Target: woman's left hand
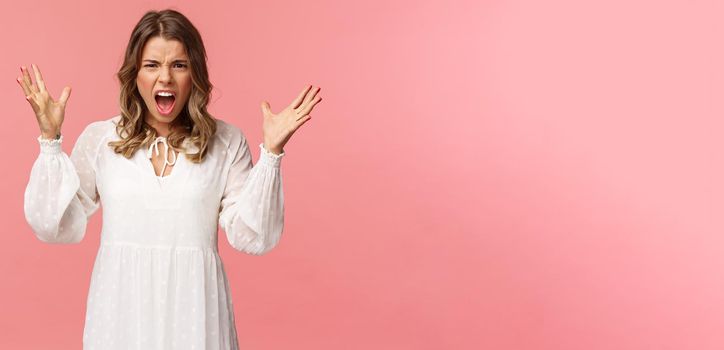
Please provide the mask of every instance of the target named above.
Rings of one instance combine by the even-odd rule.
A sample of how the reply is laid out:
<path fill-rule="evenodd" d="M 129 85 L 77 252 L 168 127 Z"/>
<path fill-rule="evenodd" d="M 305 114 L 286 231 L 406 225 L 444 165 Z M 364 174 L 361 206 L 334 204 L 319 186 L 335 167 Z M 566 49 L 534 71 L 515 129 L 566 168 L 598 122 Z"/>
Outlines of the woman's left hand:
<path fill-rule="evenodd" d="M 321 101 L 321 96 L 316 94 L 320 91 L 319 87 L 312 89 L 312 85 L 308 85 L 292 103 L 283 110 L 277 114 L 272 113 L 268 102 L 262 101 L 263 123 L 263 131 L 264 147 L 269 151 L 275 154 L 279 154 L 283 152 L 283 148 L 294 132 L 310 118 L 309 114 L 315 105 Z"/>

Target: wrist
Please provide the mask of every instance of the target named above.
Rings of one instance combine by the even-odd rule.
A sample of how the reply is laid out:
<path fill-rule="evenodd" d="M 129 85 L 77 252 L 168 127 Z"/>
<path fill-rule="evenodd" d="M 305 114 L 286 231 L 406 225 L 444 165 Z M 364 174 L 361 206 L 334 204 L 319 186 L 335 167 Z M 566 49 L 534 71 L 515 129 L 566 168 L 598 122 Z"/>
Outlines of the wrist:
<path fill-rule="evenodd" d="M 270 147 L 266 144 L 263 144 L 264 149 L 269 152 L 274 154 L 277 155 L 281 154 L 283 151 L 283 149 L 281 149 Z"/>
<path fill-rule="evenodd" d="M 61 135 L 61 134 L 59 130 L 54 132 L 41 132 L 41 134 L 42 138 L 50 140 L 57 139 L 59 139 Z"/>

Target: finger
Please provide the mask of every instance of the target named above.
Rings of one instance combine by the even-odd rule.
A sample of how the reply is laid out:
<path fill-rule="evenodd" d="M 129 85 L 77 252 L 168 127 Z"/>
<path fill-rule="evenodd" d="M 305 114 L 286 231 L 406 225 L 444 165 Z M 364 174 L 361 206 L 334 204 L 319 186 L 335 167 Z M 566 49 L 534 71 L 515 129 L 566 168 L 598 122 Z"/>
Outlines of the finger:
<path fill-rule="evenodd" d="M 318 93 L 320 89 L 316 88 L 311 91 L 313 92 L 308 93 L 306 97 L 300 106 L 299 105 L 298 112 L 302 115 L 306 114 L 303 112 L 309 104 L 317 94 Z"/>
<path fill-rule="evenodd" d="M 69 86 L 64 88 L 61 94 L 59 102 L 60 103 L 63 105 L 65 105 L 66 104 L 71 92 L 71 86 L 70 88 Z"/>
<path fill-rule="evenodd" d="M 298 107 L 303 110 L 315 96 L 316 96 L 320 89 L 319 87 L 318 87 L 314 89 L 309 93 L 307 94 L 304 100 L 300 106 Z"/>
<path fill-rule="evenodd" d="M 308 103 L 300 113 L 301 115 L 305 115 L 309 113 L 317 103 L 318 103 L 322 100 L 321 96 L 317 96 L 311 103 Z"/>
<path fill-rule="evenodd" d="M 31 91 L 27 86 L 25 83 L 25 79 L 24 74 L 25 74 L 23 66 L 20 66 L 21 74 L 21 76 L 16 79 L 19 84 L 23 90 L 25 96 L 27 96 L 29 95 Z"/>
<path fill-rule="evenodd" d="M 312 118 L 308 115 L 298 120 L 296 126 L 295 124 L 294 131 L 295 131 L 305 123 Z"/>
<path fill-rule="evenodd" d="M 299 107 L 308 91 L 311 89 L 312 85 L 308 85 L 298 96 L 292 103 L 292 108 L 295 109 Z"/>
<path fill-rule="evenodd" d="M 42 77 L 41 73 L 37 66 L 33 63 L 32 66 L 36 80 L 36 84 L 38 85 L 39 91 L 41 91 L 41 92 L 46 90 L 45 84 Z"/>
<path fill-rule="evenodd" d="M 27 67 L 20 67 L 23 72 L 23 80 L 25 84 L 30 90 L 32 92 L 38 92 L 37 85 L 36 87 L 31 78 L 28 70 Z M 30 93 L 25 94 L 29 96 Z"/>
<path fill-rule="evenodd" d="M 261 108 L 264 115 L 267 116 L 273 115 L 273 113 L 271 112 L 269 103 L 267 101 L 263 101 L 261 105 Z"/>
<path fill-rule="evenodd" d="M 24 96 L 27 96 L 31 94 L 31 92 L 30 90 L 25 83 L 23 78 L 22 77 L 18 77 L 16 80 L 22 88 Z"/>
<path fill-rule="evenodd" d="M 36 114 L 37 116 L 37 114 L 40 109 L 40 108 L 36 102 L 35 101 L 34 93 L 30 95 L 25 97 L 28 102 L 31 106 Z"/>

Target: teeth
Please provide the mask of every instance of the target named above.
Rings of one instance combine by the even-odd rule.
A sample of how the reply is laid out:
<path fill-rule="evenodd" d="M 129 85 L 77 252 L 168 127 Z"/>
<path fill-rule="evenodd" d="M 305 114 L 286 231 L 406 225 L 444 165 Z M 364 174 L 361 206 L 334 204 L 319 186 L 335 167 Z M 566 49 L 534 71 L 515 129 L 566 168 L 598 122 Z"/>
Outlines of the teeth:
<path fill-rule="evenodd" d="M 159 92 L 158 91 L 157 96 L 174 96 L 173 93 L 167 92 Z"/>

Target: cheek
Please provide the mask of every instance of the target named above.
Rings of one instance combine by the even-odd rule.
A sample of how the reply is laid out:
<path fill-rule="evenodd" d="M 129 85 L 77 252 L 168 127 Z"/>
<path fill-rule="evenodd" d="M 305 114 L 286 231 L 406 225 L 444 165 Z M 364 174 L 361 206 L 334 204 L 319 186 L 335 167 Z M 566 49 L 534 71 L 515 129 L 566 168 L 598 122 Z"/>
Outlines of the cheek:
<path fill-rule="evenodd" d="M 184 96 L 187 101 L 191 93 L 192 86 L 192 82 L 190 78 L 189 78 L 187 79 L 186 79 L 181 83 L 179 87 L 184 91 Z"/>
<path fill-rule="evenodd" d="M 147 97 L 145 96 L 150 95 L 151 91 L 151 86 L 152 86 L 151 82 L 143 77 L 138 77 L 136 81 L 138 89 L 142 96 Z"/>
<path fill-rule="evenodd" d="M 181 86 L 185 89 L 185 90 L 190 91 L 192 84 L 192 80 L 190 76 L 187 76 L 183 78 L 183 79 L 179 81 Z"/>

